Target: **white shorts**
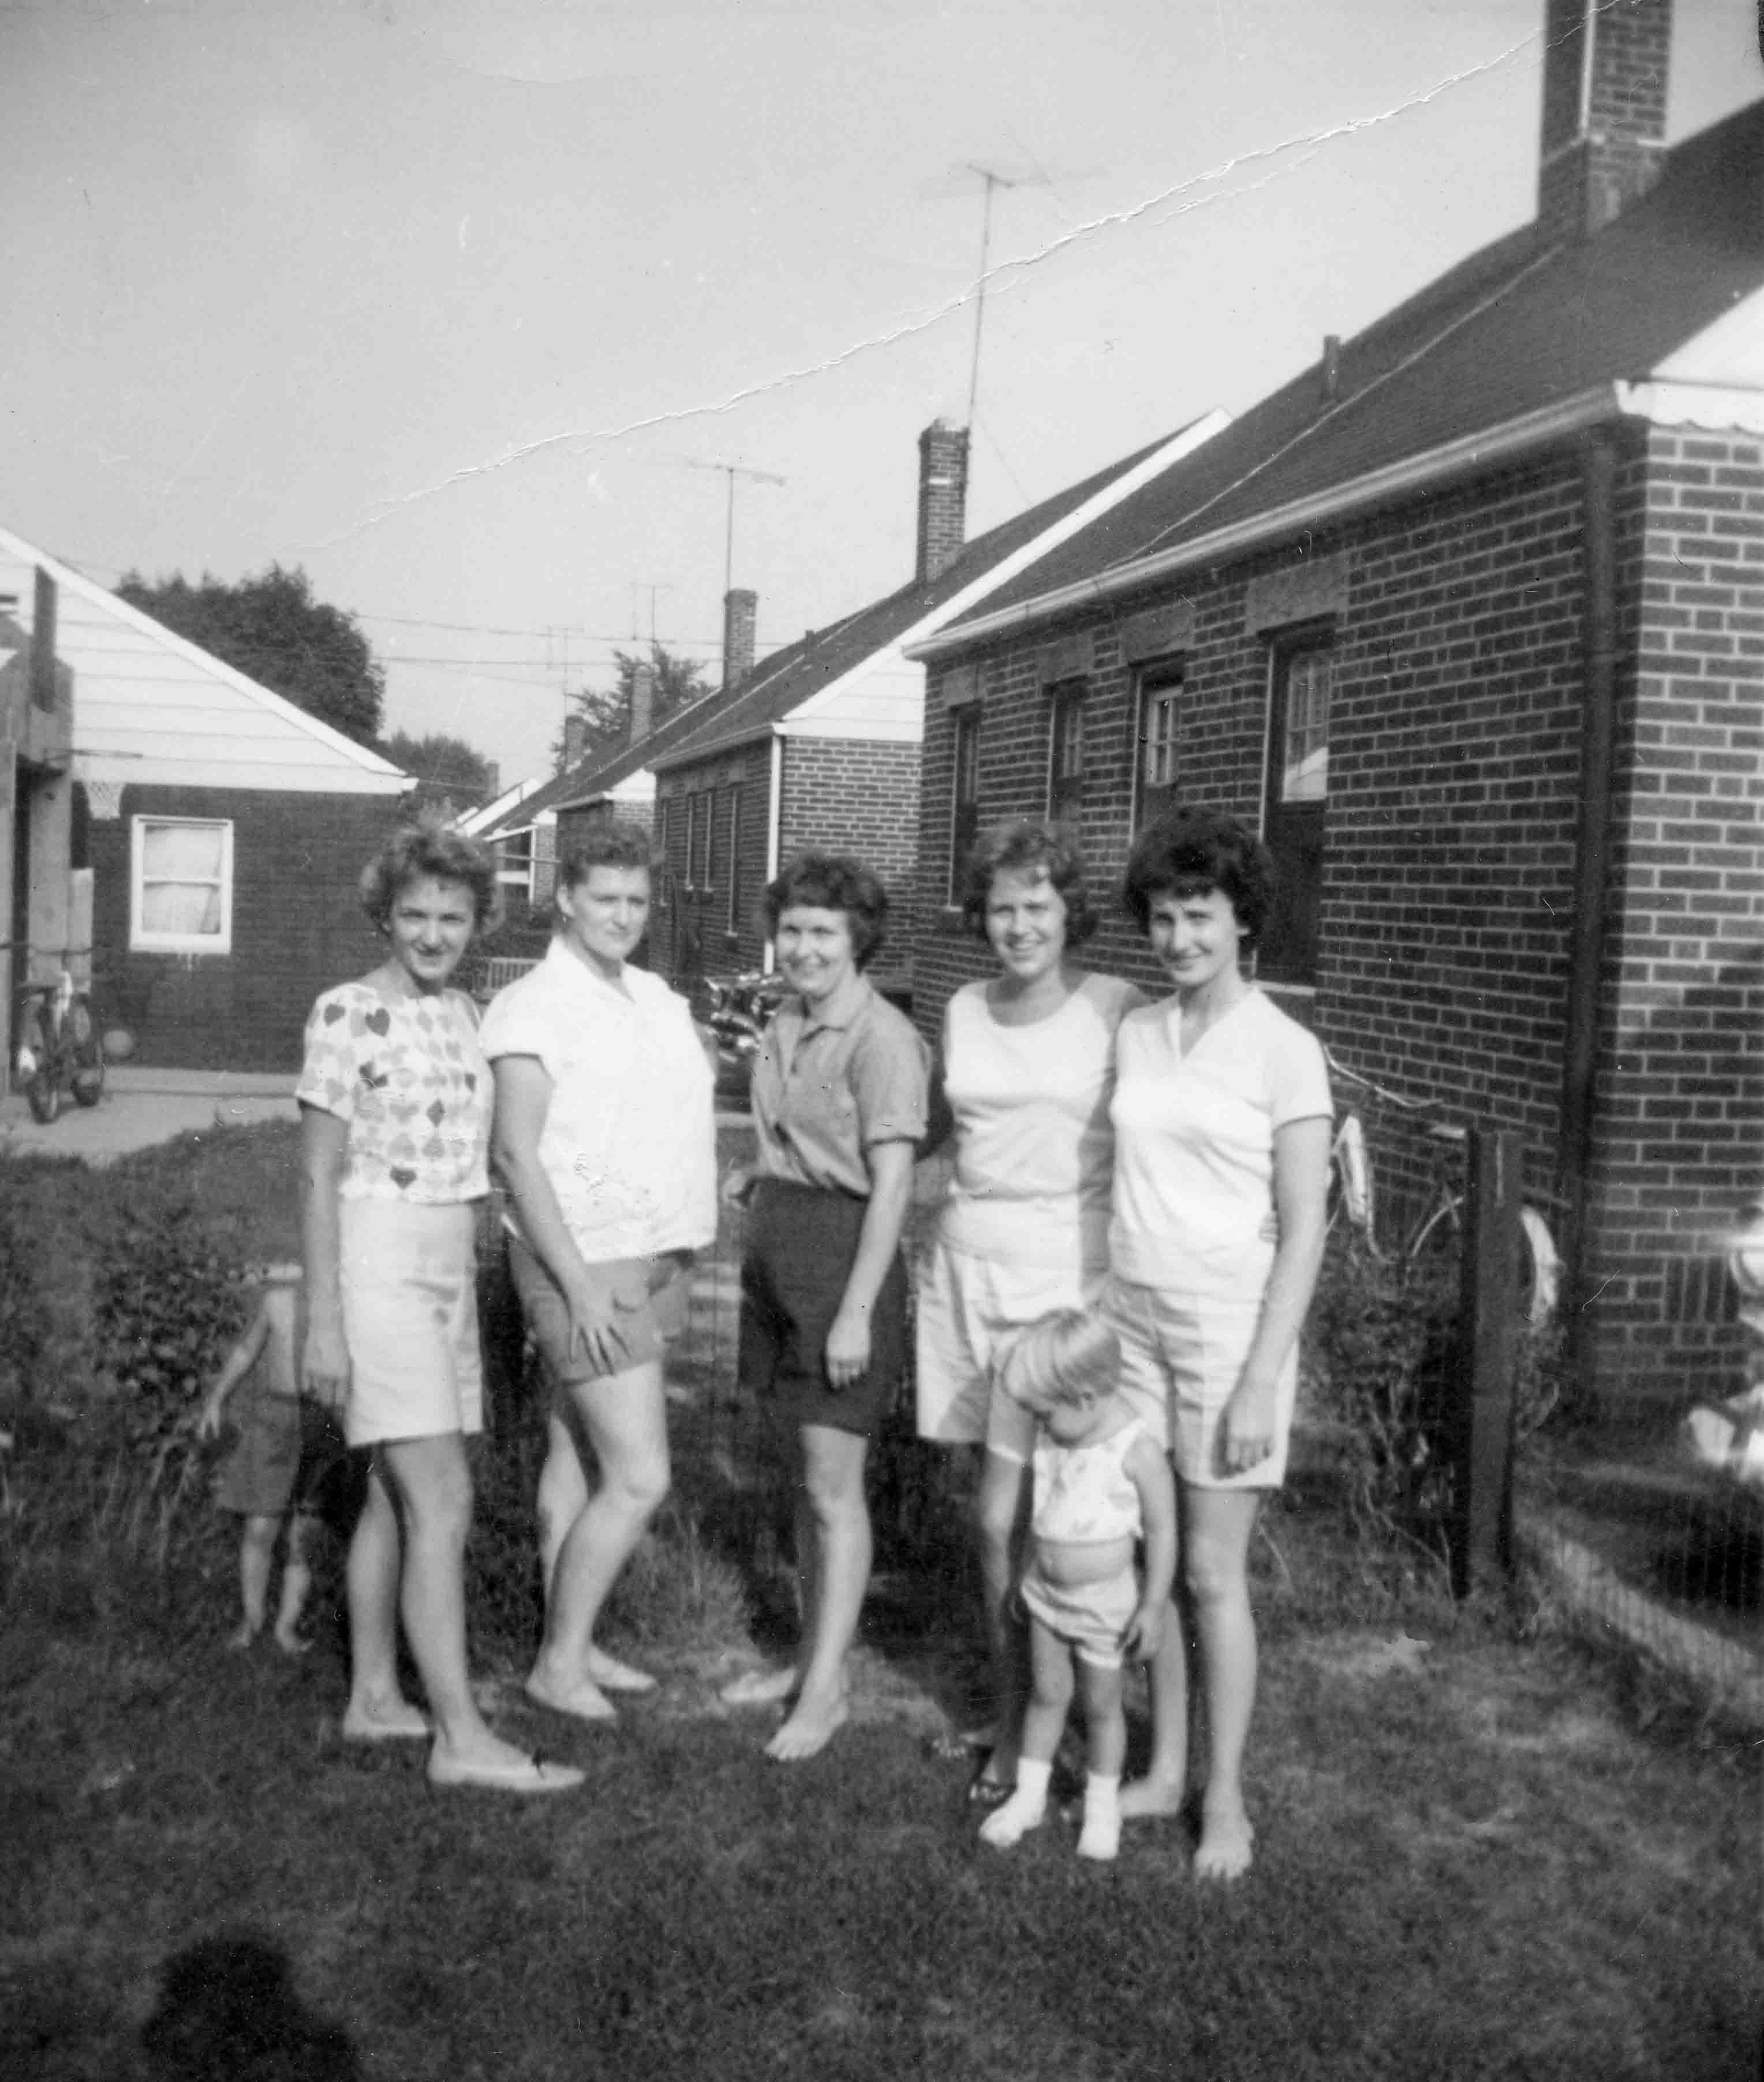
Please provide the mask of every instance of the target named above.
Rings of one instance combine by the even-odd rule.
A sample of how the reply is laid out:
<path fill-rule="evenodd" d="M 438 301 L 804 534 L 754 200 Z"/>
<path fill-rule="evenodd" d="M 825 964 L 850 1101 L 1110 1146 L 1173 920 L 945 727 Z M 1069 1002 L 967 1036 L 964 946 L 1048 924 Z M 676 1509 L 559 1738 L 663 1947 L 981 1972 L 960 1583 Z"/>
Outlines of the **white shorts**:
<path fill-rule="evenodd" d="M 350 1382 L 343 1419 L 350 1446 L 458 1433 L 475 1434 L 483 1429 L 483 1384 L 475 1294 L 475 1209 L 471 1203 L 428 1205 L 375 1199 L 345 1199 L 340 1203 L 340 1275 L 344 1331 L 350 1362 Z"/>
<path fill-rule="evenodd" d="M 1052 1310 L 1095 1305 L 1108 1282 L 1105 1266 L 1087 1276 L 1078 1269 L 1029 1266 L 960 1252 L 939 1240 L 922 1267 L 916 1292 L 917 1429 L 920 1439 L 942 1444 L 982 1444 L 1002 1459 L 1025 1465 L 1032 1456 L 1036 1420 L 997 1384 L 998 1364 L 1020 1331 Z"/>
<path fill-rule="evenodd" d="M 1122 1390 L 1136 1410 L 1154 1402 L 1163 1414 L 1176 1474 L 1182 1481 L 1198 1489 L 1277 1488 L 1284 1480 L 1298 1380 L 1298 1351 L 1289 1352 L 1277 1385 L 1274 1449 L 1267 1459 L 1239 1474 L 1225 1474 L 1219 1467 L 1219 1435 L 1225 1407 L 1239 1378 L 1260 1317 L 1261 1299 L 1192 1294 L 1180 1289 L 1145 1287 L 1116 1279 L 1109 1289 L 1106 1312 L 1123 1350 Z"/>
<path fill-rule="evenodd" d="M 1123 1662 L 1122 1641 L 1137 1610 L 1142 1593 L 1138 1577 L 1131 1563 L 1115 1575 L 1078 1585 L 1061 1587 L 1049 1582 L 1032 1562 L 1020 1583 L 1020 1596 L 1025 1609 L 1056 1637 L 1067 1643 L 1079 1659 L 1102 1669 L 1120 1669 Z"/>

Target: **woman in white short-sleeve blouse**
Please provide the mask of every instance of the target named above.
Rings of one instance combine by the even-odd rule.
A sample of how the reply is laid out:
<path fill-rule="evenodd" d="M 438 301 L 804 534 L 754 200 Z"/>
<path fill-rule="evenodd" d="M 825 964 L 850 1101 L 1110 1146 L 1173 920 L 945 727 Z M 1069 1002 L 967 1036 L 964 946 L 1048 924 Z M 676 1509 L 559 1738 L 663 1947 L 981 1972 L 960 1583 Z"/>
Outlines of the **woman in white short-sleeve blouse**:
<path fill-rule="evenodd" d="M 1298 1340 L 1321 1264 L 1331 1119 L 1327 1067 L 1320 1044 L 1242 973 L 1273 896 L 1268 851 L 1232 817 L 1186 809 L 1150 827 L 1134 844 L 1125 878 L 1124 900 L 1174 986 L 1173 996 L 1128 1016 L 1117 1036 L 1111 1316 L 1122 1346 L 1124 1393 L 1167 1415 L 1178 1486 L 1180 1563 L 1177 1611 L 1153 1662 L 1154 1747 L 1147 1776 L 1122 1795 L 1123 1815 L 1180 1813 L 1186 1798 L 1188 1646 L 1196 1649 L 1209 1747 L 1196 1858 L 1197 1876 L 1230 1879 L 1250 1865 L 1253 1835 L 1243 1802 L 1240 1772 L 1255 1693 L 1257 1652 L 1247 1562 L 1260 1498 L 1283 1479 L 1296 1385 Z"/>
<path fill-rule="evenodd" d="M 323 993 L 311 1010 L 300 1085 L 304 1164 L 303 1246 L 309 1321 L 301 1361 L 304 1384 L 323 1401 L 342 1402 L 348 1442 L 373 1454 L 365 1502 L 352 1537 L 348 1573 L 352 1680 L 343 1735 L 361 1742 L 433 1738 L 427 1776 L 437 1785 L 478 1785 L 528 1794 L 563 1790 L 580 1782 L 581 1772 L 542 1764 L 497 1737 L 483 1720 L 466 1667 L 463 1558 L 473 1495 L 464 1439 L 483 1426 L 475 1273 L 475 1204 L 485 1195 L 492 1091 L 471 1000 L 449 985 L 475 936 L 494 915 L 497 885 L 490 856 L 458 833 L 424 824 L 396 831 L 361 878 L 364 908 L 387 942 L 387 959 L 365 976 Z M 429 1709 L 427 1717 L 403 1696 L 397 1667 L 400 1613 Z"/>

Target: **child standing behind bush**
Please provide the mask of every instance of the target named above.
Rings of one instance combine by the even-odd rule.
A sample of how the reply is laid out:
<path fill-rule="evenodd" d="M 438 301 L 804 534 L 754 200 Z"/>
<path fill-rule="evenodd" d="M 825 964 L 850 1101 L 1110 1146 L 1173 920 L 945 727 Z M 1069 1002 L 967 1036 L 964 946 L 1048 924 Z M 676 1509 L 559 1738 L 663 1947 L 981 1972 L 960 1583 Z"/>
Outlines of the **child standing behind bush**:
<path fill-rule="evenodd" d="M 1117 1389 L 1121 1352 L 1113 1332 L 1092 1313 L 1070 1309 L 1043 1317 L 1013 1345 L 1000 1373 L 1006 1393 L 1037 1418 L 1030 1548 L 1019 1592 L 1031 1625 L 1031 1686 L 1014 1792 L 981 1827 L 982 1840 L 1007 1848 L 1044 1819 L 1052 1764 L 1070 1706 L 1077 1664 L 1087 1734 L 1087 1772 L 1078 1855 L 1102 1861 L 1116 1857 L 1120 1827 L 1119 1789 L 1126 1743 L 1121 1669 L 1125 1656 L 1149 1657 L 1157 1647 L 1175 1567 L 1175 1511 L 1172 1474 L 1163 1453 Z M 1143 1583 L 1135 1572 L 1135 1542 L 1142 1533 L 1146 1550 Z"/>
<path fill-rule="evenodd" d="M 275 1547 L 285 1524 L 286 1543 L 274 1640 L 289 1655 L 304 1653 L 308 1645 L 298 1630 L 311 1580 L 310 1540 L 323 1514 L 344 1502 L 350 1456 L 334 1412 L 298 1389 L 295 1359 L 297 1296 L 302 1271 L 298 1262 L 264 1267 L 255 1313 L 224 1363 L 206 1398 L 198 1424 L 198 1437 L 205 1441 L 220 1437 L 234 1394 L 243 1389 L 231 1411 L 236 1435 L 216 1485 L 218 1507 L 241 1519 L 239 1566 L 242 1618 L 226 1643 L 233 1650 L 247 1649 L 264 1629 Z"/>

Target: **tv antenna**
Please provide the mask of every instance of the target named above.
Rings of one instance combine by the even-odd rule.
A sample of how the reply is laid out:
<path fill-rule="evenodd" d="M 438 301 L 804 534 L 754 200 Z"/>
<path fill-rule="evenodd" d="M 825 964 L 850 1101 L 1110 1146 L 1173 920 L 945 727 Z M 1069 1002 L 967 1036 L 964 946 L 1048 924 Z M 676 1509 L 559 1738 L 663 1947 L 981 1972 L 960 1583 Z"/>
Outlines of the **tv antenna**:
<path fill-rule="evenodd" d="M 734 528 L 736 481 L 738 477 L 783 487 L 787 481 L 783 476 L 725 461 L 679 457 L 673 459 L 683 466 L 723 473 L 728 479 L 725 547 L 725 596 L 732 587 L 732 550 Z"/>
<path fill-rule="evenodd" d="M 974 423 L 988 269 L 994 192 L 996 188 L 1012 189 L 1023 184 L 1023 177 L 1007 177 L 994 170 L 973 162 L 968 162 L 968 171 L 979 176 L 984 183 L 983 222 L 980 263 L 976 294 L 976 310 L 970 386 L 966 424 L 971 428 Z"/>

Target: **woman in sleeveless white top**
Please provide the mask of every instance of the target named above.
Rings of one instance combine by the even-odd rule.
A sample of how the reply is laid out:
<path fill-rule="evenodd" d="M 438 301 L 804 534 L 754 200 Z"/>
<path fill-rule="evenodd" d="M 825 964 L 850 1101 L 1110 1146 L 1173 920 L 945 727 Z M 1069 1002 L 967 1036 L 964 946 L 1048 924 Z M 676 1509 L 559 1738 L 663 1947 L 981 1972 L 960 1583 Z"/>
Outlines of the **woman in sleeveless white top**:
<path fill-rule="evenodd" d="M 1096 926 L 1076 847 L 1060 828 L 1021 822 L 987 834 L 967 866 L 963 912 L 997 958 L 998 975 L 962 987 L 945 1008 L 941 1063 L 945 1130 L 954 1133 L 953 1177 L 918 1288 L 917 1325 L 918 1430 L 928 1442 L 984 1448 L 975 1511 L 995 1708 L 991 1725 L 964 1739 L 985 1755 L 974 1794 L 983 1802 L 1010 1789 L 1025 1694 L 1024 1637 L 1010 1609 L 1026 1530 L 1034 1421 L 997 1385 L 998 1365 L 1021 1330 L 1054 1309 L 1096 1305 L 1107 1279 L 1113 1144 L 1110 1119 L 1115 1034 L 1123 1018 L 1145 1001 L 1133 985 L 1080 969 L 1070 953 Z"/>

